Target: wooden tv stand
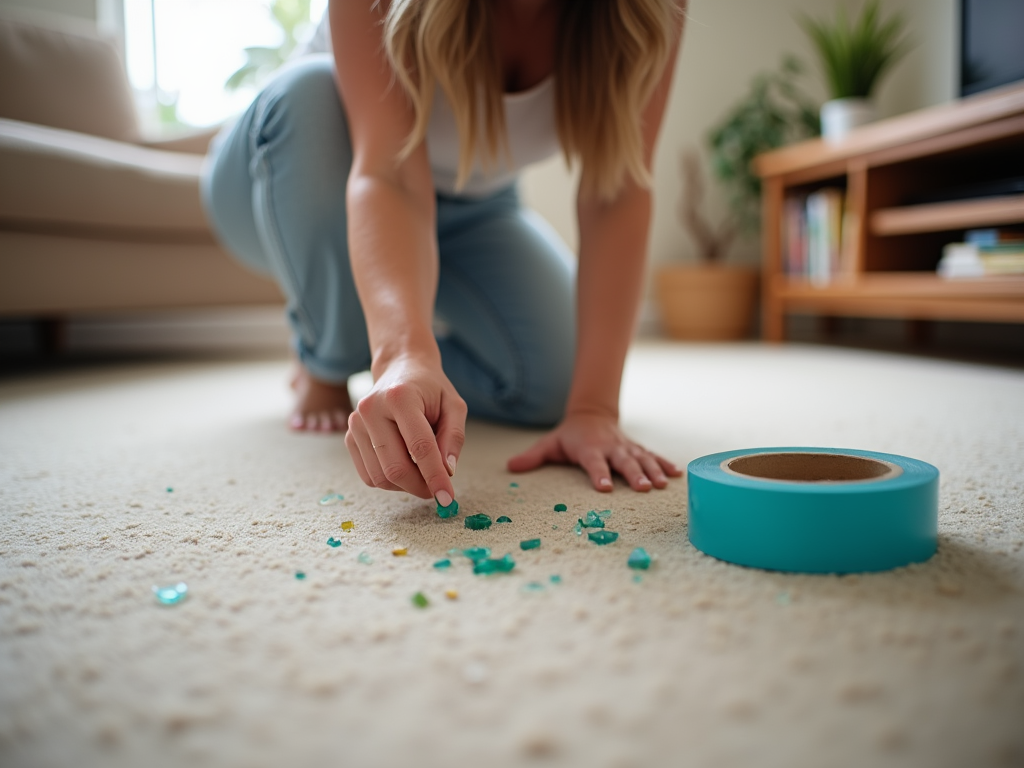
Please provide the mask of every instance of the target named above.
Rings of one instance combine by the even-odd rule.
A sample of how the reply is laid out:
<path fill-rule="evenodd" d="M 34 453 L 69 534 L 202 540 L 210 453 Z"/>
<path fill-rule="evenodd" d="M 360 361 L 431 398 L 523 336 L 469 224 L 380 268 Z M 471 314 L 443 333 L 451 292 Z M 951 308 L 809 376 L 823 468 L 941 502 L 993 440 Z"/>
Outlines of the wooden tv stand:
<path fill-rule="evenodd" d="M 934 272 L 944 244 L 961 240 L 965 229 L 1024 223 L 1024 194 L 930 204 L 906 205 L 907 198 L 931 190 L 1024 175 L 1024 85 L 1016 85 L 861 127 L 835 145 L 816 138 L 763 154 L 755 160 L 755 168 L 763 182 L 763 337 L 774 342 L 785 339 L 785 315 L 796 314 L 1024 323 L 1024 275 L 951 280 L 941 278 Z M 784 201 L 788 195 L 802 194 L 824 187 L 844 187 L 851 240 L 841 272 L 823 285 L 785 274 L 783 260 Z"/>

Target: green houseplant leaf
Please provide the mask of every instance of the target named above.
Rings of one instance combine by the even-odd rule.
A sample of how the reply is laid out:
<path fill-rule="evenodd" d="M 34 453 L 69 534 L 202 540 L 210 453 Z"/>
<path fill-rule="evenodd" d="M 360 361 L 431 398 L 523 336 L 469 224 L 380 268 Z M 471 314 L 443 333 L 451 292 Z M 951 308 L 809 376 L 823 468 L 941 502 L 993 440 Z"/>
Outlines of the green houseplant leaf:
<path fill-rule="evenodd" d="M 913 47 L 904 33 L 907 24 L 902 14 L 895 13 L 887 19 L 882 18 L 879 0 L 868 0 L 858 18 L 851 21 L 844 6 L 840 6 L 834 21 L 816 20 L 805 14 L 799 14 L 796 19 L 809 37 L 819 57 L 832 98 L 868 98 L 883 75 Z"/>

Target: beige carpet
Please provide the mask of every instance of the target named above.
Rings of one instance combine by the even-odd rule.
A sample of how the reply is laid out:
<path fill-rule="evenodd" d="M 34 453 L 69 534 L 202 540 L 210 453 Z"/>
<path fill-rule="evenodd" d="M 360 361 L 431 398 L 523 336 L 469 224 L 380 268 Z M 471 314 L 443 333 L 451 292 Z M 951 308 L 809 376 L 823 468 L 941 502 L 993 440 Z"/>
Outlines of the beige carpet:
<path fill-rule="evenodd" d="M 730 448 L 793 444 L 857 447 L 904 454 L 935 463 L 942 473 L 939 553 L 928 563 L 887 573 L 846 577 L 785 575 L 730 566 L 699 554 L 686 540 L 685 481 L 649 495 L 592 493 L 578 472 L 555 467 L 515 479 L 504 472 L 504 459 L 533 440 L 533 433 L 473 423 L 455 482 L 463 511 L 509 515 L 514 522 L 479 533 L 437 518 L 426 503 L 361 487 L 340 438 L 291 435 L 284 427 L 286 361 L 144 364 L 100 367 L 0 382 L 0 766 L 498 766 L 537 762 L 587 766 L 1021 766 L 1024 754 L 1024 372 L 844 349 L 646 344 L 631 356 L 624 391 L 623 421 L 632 434 L 683 464 L 700 455 Z M 430 567 L 450 549 L 472 544 L 512 553 L 518 565 L 507 577 L 474 577 L 464 559 L 445 572 Z M 610 506 L 620 542 L 600 549 L 571 531 L 577 514 Z M 149 588 L 186 580 L 189 597 L 174 608 L 157 605 Z M 625 558 L 635 545 L 657 554 L 656 566 L 636 584 Z M 318 506 L 329 490 L 346 495 L 343 505 Z M 520 553 L 518 541 L 539 535 L 541 549 Z M 421 589 L 432 604 L 415 609 L 409 597 Z M 548 584 L 540 593 L 522 591 L 532 580 Z"/>

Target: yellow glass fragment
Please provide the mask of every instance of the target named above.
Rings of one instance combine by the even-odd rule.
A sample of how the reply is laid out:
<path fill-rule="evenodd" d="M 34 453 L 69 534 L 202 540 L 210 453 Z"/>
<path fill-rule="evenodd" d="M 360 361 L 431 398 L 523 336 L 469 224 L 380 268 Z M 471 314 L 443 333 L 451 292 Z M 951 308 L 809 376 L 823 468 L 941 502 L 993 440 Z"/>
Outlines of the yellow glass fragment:
<path fill-rule="evenodd" d="M 408 547 L 394 547 L 392 550 L 392 554 L 397 557 L 400 556 L 406 556 L 408 553 Z"/>
<path fill-rule="evenodd" d="M 354 521 L 345 521 L 341 523 L 341 529 L 347 531 L 354 529 Z"/>
<path fill-rule="evenodd" d="M 457 590 L 453 589 L 448 589 L 444 592 L 446 597 L 451 600 L 455 600 L 458 598 L 458 594 Z"/>

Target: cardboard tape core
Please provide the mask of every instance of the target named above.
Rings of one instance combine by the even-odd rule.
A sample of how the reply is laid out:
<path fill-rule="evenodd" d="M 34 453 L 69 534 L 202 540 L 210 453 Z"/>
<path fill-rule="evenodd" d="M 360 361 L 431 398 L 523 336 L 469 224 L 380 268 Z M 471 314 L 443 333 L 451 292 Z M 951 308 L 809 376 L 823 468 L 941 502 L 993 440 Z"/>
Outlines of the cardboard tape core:
<path fill-rule="evenodd" d="M 722 462 L 721 466 L 724 471 L 741 476 L 785 482 L 812 483 L 842 483 L 875 481 L 892 478 L 902 474 L 902 468 L 884 461 L 852 455 L 824 453 L 775 452 L 741 456 Z"/>

